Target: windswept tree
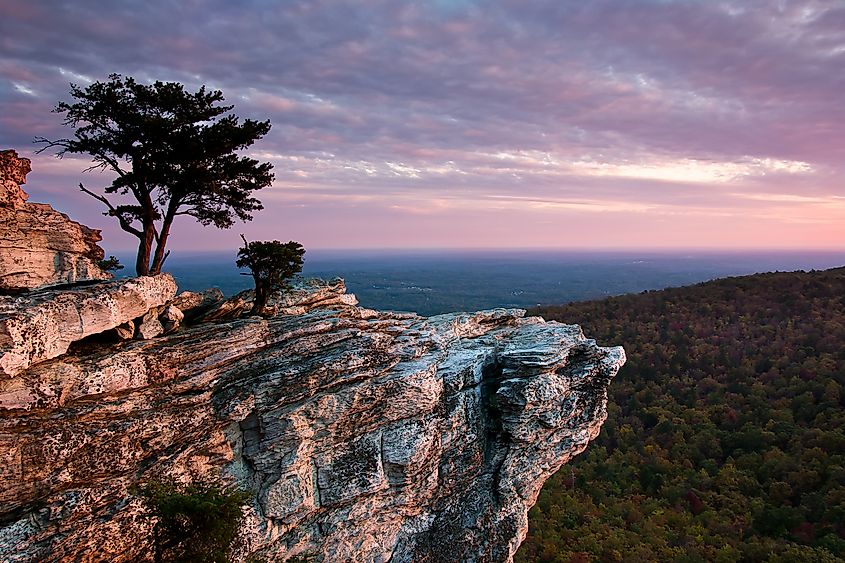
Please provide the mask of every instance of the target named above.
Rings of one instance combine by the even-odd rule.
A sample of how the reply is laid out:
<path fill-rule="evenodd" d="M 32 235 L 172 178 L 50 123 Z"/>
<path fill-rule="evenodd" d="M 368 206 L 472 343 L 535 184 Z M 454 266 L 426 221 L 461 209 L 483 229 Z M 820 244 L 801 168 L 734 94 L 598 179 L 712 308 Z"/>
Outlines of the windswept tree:
<path fill-rule="evenodd" d="M 40 137 L 35 142 L 45 144 L 41 151 L 56 147 L 59 158 L 68 153 L 89 154 L 95 163 L 88 169 L 110 170 L 117 175 L 112 184 L 100 190 L 92 190 L 80 183 L 80 189 L 106 205 L 105 215 L 116 217 L 121 228 L 139 239 L 136 267 L 137 275 L 154 275 L 159 273 L 167 256 L 166 247 L 174 220 L 181 215 L 193 216 L 201 224 L 230 228 L 236 219 L 247 221 L 252 219 L 251 213 L 262 208 L 261 202 L 251 195 L 254 191 L 270 185 L 273 180 L 272 165 L 236 154 L 269 133 L 270 121 L 242 120 L 228 113 L 234 106 L 219 105 L 225 100 L 221 92 L 203 87 L 193 93 L 187 92 L 181 83 L 158 81 L 150 85 L 140 84 L 132 78 L 111 74 L 107 82 L 96 82 L 84 88 L 71 84 L 70 91 L 75 103 L 60 102 L 53 111 L 65 114 L 64 124 L 75 128 L 74 138 L 51 141 Z"/>
<path fill-rule="evenodd" d="M 255 281 L 255 296 L 251 314 L 262 314 L 270 297 L 273 293 L 288 288 L 287 281 L 302 270 L 303 260 L 305 250 L 299 243 L 292 241 L 283 244 L 279 240 L 269 241 L 256 241 L 248 242 L 245 237 L 241 235 L 245 245 L 239 249 L 236 264 L 239 268 L 248 268 Z"/>

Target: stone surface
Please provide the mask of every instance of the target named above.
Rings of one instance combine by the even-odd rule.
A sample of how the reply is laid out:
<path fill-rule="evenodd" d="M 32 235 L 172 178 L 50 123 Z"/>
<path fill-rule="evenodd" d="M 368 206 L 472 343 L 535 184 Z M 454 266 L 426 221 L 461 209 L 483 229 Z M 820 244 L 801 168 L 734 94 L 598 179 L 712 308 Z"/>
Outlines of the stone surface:
<path fill-rule="evenodd" d="M 159 320 L 163 328 L 164 332 L 169 333 L 173 332 L 178 329 L 185 317 L 184 313 L 177 307 L 171 304 L 166 306 L 159 316 Z"/>
<path fill-rule="evenodd" d="M 159 307 L 154 307 L 147 312 L 140 320 L 137 327 L 135 337 L 144 340 L 148 340 L 157 337 L 165 332 L 163 325 L 159 319 L 159 315 L 161 311 Z"/>
<path fill-rule="evenodd" d="M 19 208 L 25 205 L 28 195 L 19 187 L 26 183 L 26 176 L 31 170 L 31 161 L 26 158 L 20 158 L 14 150 L 4 150 L 0 152 L 0 206 L 14 209 Z"/>
<path fill-rule="evenodd" d="M 130 320 L 114 328 L 114 332 L 117 337 L 122 340 L 126 340 L 134 337 L 136 327 L 133 320 Z"/>
<path fill-rule="evenodd" d="M 301 294 L 279 308 L 295 308 L 298 314 L 201 324 L 149 341 L 129 340 L 83 355 L 66 356 L 36 365 L 12 379 L 0 380 L 0 557 L 3 561 L 150 561 L 150 524 L 131 488 L 150 479 L 216 479 L 236 484 L 253 493 L 239 543 L 238 560 L 389 561 L 396 563 L 416 561 L 509 562 L 527 530 L 527 513 L 545 480 L 595 438 L 606 415 L 606 387 L 625 359 L 622 348 L 600 348 L 577 327 L 523 317 L 522 310 L 498 310 L 426 318 L 357 308 L 339 281 L 312 285 L 314 297 Z"/>
<path fill-rule="evenodd" d="M 246 290 L 235 295 L 223 301 L 214 304 L 203 313 L 196 318 L 197 322 L 231 321 L 239 318 L 251 310 L 253 290 Z"/>
<path fill-rule="evenodd" d="M 49 205 L 25 202 L 28 196 L 20 187 L 25 181 L 26 174 L 30 171 L 30 160 L 18 157 L 14 150 L 0 151 L 0 292 L 17 292 L 82 281 L 111 279 L 111 274 L 100 269 L 97 262 L 103 258 L 104 252 L 96 243 L 101 240 L 100 232 L 70 220 L 67 216 L 52 209 Z"/>
<path fill-rule="evenodd" d="M 178 308 L 184 314 L 184 321 L 190 323 L 224 301 L 225 299 L 223 292 L 218 288 L 211 288 L 201 292 L 184 291 L 178 294 L 169 304 Z"/>
<path fill-rule="evenodd" d="M 168 273 L 157 276 L 117 280 L 76 288 L 72 290 L 51 289 L 14 296 L 0 296 L 0 378 L 17 375 L 31 365 L 64 354 L 72 343 L 89 336 L 113 329 L 147 313 L 151 308 L 163 305 L 175 295 L 176 283 Z"/>
<path fill-rule="evenodd" d="M 339 278 L 328 281 L 313 278 L 293 280 L 288 290 L 271 296 L 265 309 L 270 315 L 281 314 L 285 315 L 300 314 L 317 307 L 343 307 L 357 305 L 357 300 L 354 295 L 345 292 L 345 282 Z M 252 308 L 254 297 L 254 290 L 245 290 L 226 300 L 218 303 L 199 317 L 199 321 L 220 321 L 237 319 L 248 313 Z"/>

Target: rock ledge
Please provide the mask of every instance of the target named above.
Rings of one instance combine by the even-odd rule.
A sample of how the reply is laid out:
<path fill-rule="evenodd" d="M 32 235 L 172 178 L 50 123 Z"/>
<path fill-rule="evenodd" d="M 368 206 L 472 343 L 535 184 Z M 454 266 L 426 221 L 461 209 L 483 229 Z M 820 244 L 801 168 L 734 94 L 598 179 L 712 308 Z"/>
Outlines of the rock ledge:
<path fill-rule="evenodd" d="M 0 377 L 17 375 L 33 364 L 65 354 L 73 342 L 117 327 L 147 313 L 151 308 L 161 306 L 173 298 L 176 292 L 176 283 L 168 273 L 157 276 L 125 279 L 67 290 L 51 289 L 14 296 L 0 296 Z"/>

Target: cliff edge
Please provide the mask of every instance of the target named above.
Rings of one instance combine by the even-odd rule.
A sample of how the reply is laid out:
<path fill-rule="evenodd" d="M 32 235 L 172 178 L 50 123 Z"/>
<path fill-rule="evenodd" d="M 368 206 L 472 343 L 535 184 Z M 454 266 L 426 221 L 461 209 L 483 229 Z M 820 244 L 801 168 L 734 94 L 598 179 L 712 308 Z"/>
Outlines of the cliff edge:
<path fill-rule="evenodd" d="M 527 532 L 527 513 L 545 480 L 595 438 L 606 415 L 606 387 L 625 359 L 622 348 L 600 348 L 576 326 L 523 317 L 523 310 L 496 310 L 425 317 L 363 309 L 337 280 L 306 282 L 285 298 L 279 316 L 199 323 L 146 340 L 81 343 L 59 357 L 38 361 L 12 376 L 0 374 L 0 556 L 6 561 L 134 561 L 150 559 L 150 519 L 143 516 L 141 501 L 130 492 L 139 483 L 168 477 L 183 481 L 210 478 L 236 484 L 253 493 L 237 556 L 260 556 L 271 562 L 306 557 L 321 561 L 509 561 Z"/>
<path fill-rule="evenodd" d="M 101 281 L 99 235 L 46 206 L 28 203 L 21 189 L 30 163 L 7 150 L 0 157 L 0 294 L 0 323 L 0 560 L 8 562 L 131 562 L 153 560 L 152 521 L 135 491 L 153 480 L 234 484 L 250 494 L 234 557 L 239 561 L 509 562 L 527 531 L 527 514 L 545 480 L 596 437 L 606 416 L 607 385 L 626 359 L 622 348 L 601 348 L 576 326 L 524 317 L 524 310 L 496 310 L 425 317 L 360 308 L 342 281 L 305 280 L 270 305 L 271 317 L 249 317 L 251 292 L 225 300 L 219 290 L 179 294 L 171 275 Z M 53 287 L 83 280 L 74 287 Z"/>

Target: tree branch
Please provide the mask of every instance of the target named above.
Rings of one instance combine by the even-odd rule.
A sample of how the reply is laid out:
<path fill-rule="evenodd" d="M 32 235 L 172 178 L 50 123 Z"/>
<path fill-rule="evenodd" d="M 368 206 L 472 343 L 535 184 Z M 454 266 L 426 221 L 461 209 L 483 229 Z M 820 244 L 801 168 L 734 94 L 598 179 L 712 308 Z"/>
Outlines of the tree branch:
<path fill-rule="evenodd" d="M 86 168 L 84 172 L 100 168 L 104 168 L 108 167 L 115 171 L 121 177 L 125 177 L 127 173 L 119 165 L 118 161 L 114 158 L 109 156 L 102 151 L 90 152 L 95 161 L 99 159 L 100 163 Z M 43 144 L 44 146 L 37 150 L 35 154 L 39 154 L 50 148 L 59 147 L 62 149 L 56 154 L 61 158 L 68 152 L 80 152 L 78 151 L 71 151 L 70 146 L 72 141 L 68 139 L 60 139 L 56 141 L 51 141 L 43 137 L 35 137 L 33 142 L 37 144 Z"/>
<path fill-rule="evenodd" d="M 35 151 L 37 155 L 49 149 L 55 147 L 61 147 L 62 149 L 56 154 L 61 159 L 66 151 L 67 153 L 68 147 L 69 139 L 60 139 L 57 141 L 51 141 L 43 137 L 35 137 L 32 143 L 45 145 L 41 148 Z"/>
<path fill-rule="evenodd" d="M 171 252 L 170 250 L 167 250 L 164 254 L 162 259 L 161 260 L 160 267 L 162 267 L 169 256 Z"/>
<path fill-rule="evenodd" d="M 102 167 L 104 167 L 107 165 L 113 170 L 120 176 L 122 177 L 126 176 L 126 172 L 119 166 L 117 160 L 104 154 L 103 151 L 98 151 L 95 155 L 103 161 Z"/>
<path fill-rule="evenodd" d="M 108 214 L 117 217 L 122 229 L 140 238 L 143 237 L 143 233 L 139 230 L 131 226 L 131 225 L 126 219 L 108 200 L 108 199 L 101 195 L 91 191 L 84 187 L 82 183 L 79 184 L 80 189 L 84 192 L 105 204 L 109 210 Z"/>

